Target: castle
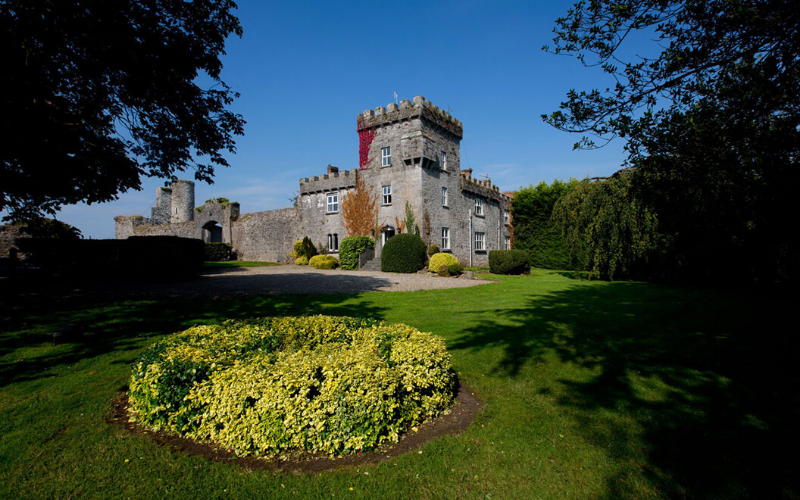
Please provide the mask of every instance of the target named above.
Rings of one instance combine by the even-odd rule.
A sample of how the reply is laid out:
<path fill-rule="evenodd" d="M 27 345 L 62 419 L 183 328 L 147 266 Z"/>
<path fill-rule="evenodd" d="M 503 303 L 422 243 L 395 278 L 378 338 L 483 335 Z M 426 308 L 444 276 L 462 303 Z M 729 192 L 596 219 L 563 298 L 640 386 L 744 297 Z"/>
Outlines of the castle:
<path fill-rule="evenodd" d="M 463 136 L 463 124 L 419 95 L 418 97 L 360 113 L 357 119 L 360 164 L 358 169 L 341 171 L 329 165 L 326 174 L 300 179 L 299 192 L 295 206 L 291 208 L 242 214 L 239 205 L 220 198 L 195 208 L 193 181 L 175 180 L 169 188 L 158 188 L 156 205 L 148 219 L 142 216 L 116 216 L 116 238 L 121 239 L 134 235 L 172 235 L 231 243 L 240 260 L 285 262 L 292 251 L 294 242 L 307 236 L 315 243 L 325 245 L 330 253 L 336 254 L 342 239 L 347 236 L 342 213 L 342 198 L 354 188 L 359 175 L 378 197 L 380 233 L 376 239 L 376 257 L 386 240 L 397 233 L 396 221 L 404 221 L 406 201 L 413 211 L 422 237 L 427 245 L 436 244 L 443 251 L 452 253 L 464 265 L 488 265 L 488 250 L 510 248 L 510 198 L 487 180 L 473 179 L 471 169 L 460 170 L 460 142 Z"/>

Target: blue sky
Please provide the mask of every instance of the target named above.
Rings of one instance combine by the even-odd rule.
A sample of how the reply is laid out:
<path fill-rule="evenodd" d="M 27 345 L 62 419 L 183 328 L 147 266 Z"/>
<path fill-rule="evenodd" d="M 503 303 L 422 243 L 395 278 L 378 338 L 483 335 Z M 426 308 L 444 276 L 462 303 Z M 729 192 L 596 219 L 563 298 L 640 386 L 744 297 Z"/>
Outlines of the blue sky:
<path fill-rule="evenodd" d="M 214 185 L 196 184 L 197 205 L 207 198 L 222 196 L 241 203 L 243 213 L 287 207 L 301 177 L 323 174 L 328 163 L 345 170 L 358 167 L 357 113 L 393 102 L 395 91 L 400 100 L 422 95 L 460 120 L 464 126 L 461 154 L 462 168 L 472 168 L 475 176 L 488 175 L 504 192 L 543 181 L 608 175 L 619 169 L 624 157 L 621 141 L 595 151 L 572 151 L 572 145 L 580 137 L 555 130 L 543 123 L 539 115 L 556 110 L 570 88 L 581 90 L 609 85 L 599 70 L 583 68 L 576 59 L 545 54 L 540 47 L 551 42 L 556 17 L 565 15 L 572 2 L 490 1 L 370 2 L 271 2 L 240 0 L 238 14 L 244 29 L 243 37 L 228 40 L 222 79 L 241 95 L 232 108 L 246 118 L 245 135 L 237 138 L 238 153 L 228 157 L 232 167 L 217 172 Z M 65 207 L 57 218 L 80 228 L 86 238 L 114 238 L 114 215 L 148 214 L 155 201 L 155 189 L 165 181 L 147 178 L 142 191 L 126 193 L 113 203 Z"/>

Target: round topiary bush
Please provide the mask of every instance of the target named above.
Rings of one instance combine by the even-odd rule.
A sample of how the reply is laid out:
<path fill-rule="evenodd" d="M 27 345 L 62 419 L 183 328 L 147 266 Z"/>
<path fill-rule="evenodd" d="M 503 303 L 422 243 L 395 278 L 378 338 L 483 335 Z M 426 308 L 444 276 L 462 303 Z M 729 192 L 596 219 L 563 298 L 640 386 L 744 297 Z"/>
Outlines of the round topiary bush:
<path fill-rule="evenodd" d="M 235 451 L 237 455 L 269 456 L 308 452 L 334 456 L 373 449 L 383 443 L 396 441 L 402 431 L 440 413 L 452 405 L 454 384 L 449 355 L 442 339 L 402 324 L 391 325 L 371 320 L 340 317 L 314 316 L 229 321 L 220 326 L 197 326 L 171 336 L 149 348 L 135 364 L 128 394 L 132 417 L 153 429 L 166 429 L 200 441 L 207 441 Z"/>
<path fill-rule="evenodd" d="M 328 255 L 317 255 L 308 260 L 308 265 L 313 267 L 317 269 L 334 269 L 339 266 L 339 261 L 335 257 Z"/>
<path fill-rule="evenodd" d="M 396 235 L 388 239 L 383 248 L 381 256 L 381 270 L 385 272 L 408 273 L 412 273 L 416 272 L 424 267 L 426 259 L 426 248 L 424 242 L 419 236 L 408 233 Z"/>
<path fill-rule="evenodd" d="M 308 258 L 304 256 L 301 256 L 296 259 L 295 260 L 295 265 L 307 265 L 309 264 L 309 260 Z"/>
<path fill-rule="evenodd" d="M 442 267 L 448 268 L 452 265 L 458 265 L 459 263 L 458 259 L 451 254 L 445 253 L 435 253 L 430 259 L 428 266 L 429 271 L 435 273 L 441 274 L 440 271 Z"/>

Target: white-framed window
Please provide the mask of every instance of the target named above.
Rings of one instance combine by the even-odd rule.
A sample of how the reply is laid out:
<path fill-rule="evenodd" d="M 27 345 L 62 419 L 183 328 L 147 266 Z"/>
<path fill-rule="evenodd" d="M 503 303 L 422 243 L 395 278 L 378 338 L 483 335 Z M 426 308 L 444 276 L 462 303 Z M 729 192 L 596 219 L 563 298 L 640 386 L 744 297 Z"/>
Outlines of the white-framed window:
<path fill-rule="evenodd" d="M 382 187 L 382 199 L 383 205 L 391 205 L 392 203 L 392 192 L 391 185 L 387 185 Z"/>
<path fill-rule="evenodd" d="M 475 250 L 478 251 L 482 251 L 486 249 L 485 244 L 485 233 L 483 232 L 475 232 Z"/>
<path fill-rule="evenodd" d="M 447 189 L 446 187 L 442 187 L 441 189 L 442 199 L 442 205 L 444 206 L 448 206 Z"/>
<path fill-rule="evenodd" d="M 510 238 L 509 236 L 505 236 L 504 239 L 504 249 L 508 250 L 511 249 L 511 245 Z"/>
<path fill-rule="evenodd" d="M 328 250 L 331 252 L 338 252 L 339 248 L 339 245 L 338 234 L 328 234 Z"/>
<path fill-rule="evenodd" d="M 339 208 L 339 196 L 338 192 L 336 193 L 329 193 L 327 196 L 327 213 L 334 213 L 338 212 Z"/>
<path fill-rule="evenodd" d="M 390 166 L 391 164 L 391 148 L 389 147 L 385 147 L 381 149 L 382 166 Z"/>
<path fill-rule="evenodd" d="M 483 206 L 483 200 L 480 198 L 476 198 L 475 201 L 475 215 L 479 216 L 483 216 L 484 215 Z"/>
<path fill-rule="evenodd" d="M 450 249 L 450 239 L 449 228 L 445 227 L 442 227 L 442 250 L 446 250 Z"/>
<path fill-rule="evenodd" d="M 442 170 L 447 170 L 447 159 L 446 152 L 442 151 L 440 157 L 440 165 Z"/>
<path fill-rule="evenodd" d="M 504 209 L 503 216 L 504 220 L 504 224 L 509 224 L 510 218 L 509 210 L 508 209 Z"/>

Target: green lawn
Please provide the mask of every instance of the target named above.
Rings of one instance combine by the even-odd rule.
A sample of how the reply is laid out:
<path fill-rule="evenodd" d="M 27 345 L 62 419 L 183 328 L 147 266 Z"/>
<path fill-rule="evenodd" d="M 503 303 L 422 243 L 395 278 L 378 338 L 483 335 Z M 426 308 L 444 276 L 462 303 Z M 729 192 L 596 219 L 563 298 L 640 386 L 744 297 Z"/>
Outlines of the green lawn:
<path fill-rule="evenodd" d="M 196 301 L 135 301 L 96 303 L 3 298 L 0 318 L 0 498 L 537 498 L 799 498 L 798 425 L 799 418 L 795 300 L 768 290 L 745 292 L 571 279 L 570 274 L 535 270 L 531 277 L 499 277 L 500 282 L 473 288 L 421 292 L 275 297 Z M 374 465 L 307 475 L 244 470 L 233 463 L 212 463 L 155 445 L 146 436 L 132 435 L 107 423 L 113 398 L 126 387 L 131 365 L 143 348 L 164 334 L 230 317 L 309 313 L 363 316 L 404 323 L 445 337 L 459 377 L 486 405 L 466 433 L 437 439 L 415 452 Z M 90 324 L 95 330 L 80 344 L 50 346 L 48 333 L 72 322 Z"/>

